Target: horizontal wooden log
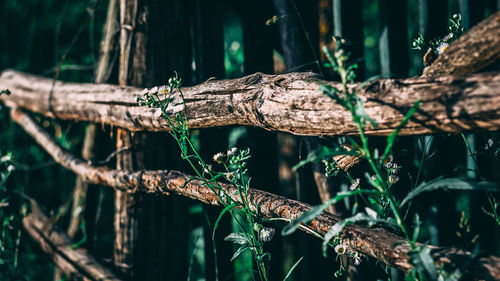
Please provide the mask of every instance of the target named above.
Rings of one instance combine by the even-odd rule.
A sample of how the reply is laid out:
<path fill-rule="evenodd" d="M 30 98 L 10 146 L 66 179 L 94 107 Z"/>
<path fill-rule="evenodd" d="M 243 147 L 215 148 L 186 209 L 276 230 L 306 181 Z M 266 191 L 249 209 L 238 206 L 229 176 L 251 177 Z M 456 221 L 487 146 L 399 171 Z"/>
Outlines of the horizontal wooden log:
<path fill-rule="evenodd" d="M 351 135 L 358 133 L 349 113 L 317 89 L 323 84 L 339 88 L 338 83 L 321 80 L 313 73 L 293 73 L 281 75 L 266 75 L 257 73 L 240 79 L 222 80 L 210 80 L 197 86 L 183 88 L 189 129 L 233 125 L 245 125 L 258 126 L 268 130 L 289 132 L 298 135 Z M 400 135 L 408 135 L 440 132 L 455 133 L 467 131 L 490 131 L 500 129 L 500 73 L 485 73 L 462 77 L 451 76 L 432 78 L 387 79 L 376 80 L 365 87 L 358 93 L 365 104 L 366 111 L 378 124 L 378 129 L 368 125 L 366 133 L 372 135 L 389 135 L 399 124 L 412 105 L 418 100 L 422 101 L 419 109 L 407 126 L 401 130 Z M 0 100 L 7 105 L 20 107 L 48 116 L 69 120 L 87 121 L 112 125 L 132 130 L 165 131 L 170 130 L 158 109 L 138 106 L 136 100 L 140 90 L 133 87 L 124 87 L 102 84 L 66 83 L 9 70 L 3 72 L 0 78 L 0 89 L 9 89 L 12 94 L 0 96 Z M 181 111 L 184 107 L 177 93 L 168 113 L 173 114 Z"/>
<path fill-rule="evenodd" d="M 12 119 L 23 127 L 57 162 L 81 176 L 91 183 L 105 185 L 131 192 L 144 192 L 167 195 L 173 193 L 195 199 L 207 204 L 220 206 L 221 203 L 215 193 L 202 182 L 178 171 L 134 171 L 112 170 L 105 167 L 96 168 L 84 161 L 70 154 L 61 147 L 25 113 L 17 109 L 12 109 L 11 114 Z M 360 252 L 406 272 L 412 268 L 409 262 L 409 246 L 404 239 L 381 228 L 368 228 L 356 225 L 350 225 L 344 229 L 344 242 L 351 251 Z M 266 192 L 255 189 L 248 189 L 248 203 L 251 209 L 266 218 L 280 218 L 285 221 L 291 221 L 310 209 L 310 205 Z M 473 259 L 470 253 L 453 248 L 440 248 L 431 246 L 437 265 L 453 263 L 459 265 L 470 263 L 468 268 L 472 270 L 479 280 L 500 280 L 500 258 L 493 256 Z M 325 212 L 309 223 L 308 227 L 318 233 L 324 234 L 336 223 L 342 219 L 338 215 Z M 232 184 L 220 183 L 220 185 L 234 201 L 242 202 L 236 189 Z"/>
<path fill-rule="evenodd" d="M 424 69 L 423 77 L 434 77 L 444 75 L 464 75 L 474 73 L 500 60 L 500 11 L 491 15 L 476 25 L 450 45 L 432 64 Z"/>
<path fill-rule="evenodd" d="M 101 265 L 83 249 L 73 249 L 71 240 L 64 234 L 53 229 L 53 224 L 41 211 L 37 204 L 34 200 L 30 200 L 32 212 L 27 216 L 23 218 L 22 223 L 25 230 L 47 255 L 49 255 L 57 267 L 63 271 L 68 276 L 70 280 L 103 281 L 120 280 L 110 271 Z"/>

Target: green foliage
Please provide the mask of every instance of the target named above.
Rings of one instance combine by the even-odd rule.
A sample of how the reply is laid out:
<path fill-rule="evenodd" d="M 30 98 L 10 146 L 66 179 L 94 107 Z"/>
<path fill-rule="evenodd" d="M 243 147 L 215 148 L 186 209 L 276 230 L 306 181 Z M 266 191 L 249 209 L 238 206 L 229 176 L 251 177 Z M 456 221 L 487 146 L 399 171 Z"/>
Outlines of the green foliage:
<path fill-rule="evenodd" d="M 351 224 L 358 223 L 367 223 L 369 227 L 370 227 L 376 224 L 382 224 L 394 227 L 396 226 L 391 218 L 385 219 L 381 219 L 377 217 L 372 215 L 368 215 L 364 213 L 358 213 L 351 217 L 342 220 L 338 222 L 330 228 L 328 232 L 325 234 L 324 239 L 322 246 L 323 254 L 326 258 L 327 245 L 328 247 L 330 240 L 339 235 L 343 229 L 345 227 Z"/>
<path fill-rule="evenodd" d="M 339 171 L 338 167 L 334 163 L 333 156 L 345 154 L 350 155 L 358 155 L 366 159 L 370 165 L 372 176 L 367 172 L 367 181 L 374 189 L 359 189 L 360 179 L 352 179 L 348 172 L 344 174 L 352 184 L 349 192 L 341 192 L 323 204 L 314 207 L 309 211 L 302 214 L 283 229 L 282 235 L 290 234 L 300 227 L 305 227 L 331 205 L 346 197 L 358 195 L 371 204 L 372 208 L 366 208 L 366 213 L 356 213 L 352 216 L 340 221 L 330 228 L 323 238 L 322 253 L 326 255 L 327 245 L 334 246 L 337 254 L 355 256 L 360 255 L 348 249 L 343 243 L 340 235 L 343 229 L 350 224 L 357 223 L 367 223 L 369 227 L 378 224 L 383 224 L 394 228 L 403 233 L 410 247 L 410 262 L 415 268 L 407 275 L 406 280 L 438 280 L 438 274 L 429 249 L 425 244 L 417 244 L 421 222 L 418 213 L 414 216 L 413 232 L 410 237 L 409 227 L 404 224 L 402 208 L 423 192 L 438 190 L 480 190 L 493 191 L 497 185 L 489 182 L 477 182 L 469 179 L 447 178 L 440 178 L 427 183 L 422 183 L 404 197 L 400 205 L 391 191 L 391 186 L 399 182 L 398 172 L 401 167 L 392 161 L 392 149 L 399 132 L 409 121 L 418 109 L 420 101 L 416 102 L 406 113 L 403 119 L 398 126 L 387 138 L 387 142 L 383 154 L 379 155 L 378 151 L 371 152 L 365 130 L 369 123 L 374 129 L 378 126 L 373 119 L 367 115 L 361 100 L 357 93 L 360 88 L 353 88 L 347 84 L 353 83 L 355 66 L 346 66 L 349 55 L 343 52 L 337 43 L 336 48 L 332 54 L 324 47 L 325 53 L 333 69 L 340 75 L 343 90 L 322 84 L 318 89 L 350 113 L 359 133 L 360 138 L 359 142 L 352 138 L 347 138 L 354 149 L 348 150 L 342 147 L 330 148 L 322 148 L 310 153 L 306 159 L 297 164 L 295 168 L 299 168 L 310 162 L 328 159 L 325 163 L 327 168 L 327 175 L 337 175 Z M 460 31 L 460 16 L 455 16 L 454 21 L 450 21 L 450 31 L 454 37 Z M 421 35 L 413 46 L 418 47 L 424 43 Z M 498 205 L 492 205 L 495 211 Z M 458 276 L 455 271 L 451 276 Z M 496 210 L 492 215 L 496 218 Z M 334 244 L 329 242 L 335 238 Z"/>
<path fill-rule="evenodd" d="M 483 181 L 479 182 L 470 179 L 450 178 L 443 178 L 441 177 L 426 183 L 425 182 L 416 187 L 416 188 L 407 194 L 405 198 L 401 201 L 400 206 L 401 207 L 408 203 L 413 199 L 419 195 L 424 192 L 440 190 L 448 191 L 449 190 L 467 190 L 471 191 L 475 190 L 492 191 L 496 191 L 497 186 L 495 183 Z"/>
<path fill-rule="evenodd" d="M 433 38 L 426 44 L 425 40 L 422 34 L 419 33 L 412 43 L 412 49 L 416 50 L 421 51 L 425 50 L 425 46 L 428 45 L 428 49 L 427 52 L 432 52 L 436 55 L 440 55 L 452 42 L 458 39 L 462 34 L 464 30 L 461 14 L 455 14 L 449 19 L 448 26 L 448 34 L 442 37 L 438 38 Z"/>
<path fill-rule="evenodd" d="M 294 270 L 300 263 L 303 259 L 303 257 L 301 257 L 298 261 L 294 263 L 294 264 L 290 269 L 286 275 L 283 280 L 284 281 L 288 280 L 289 276 L 290 277 Z"/>
<path fill-rule="evenodd" d="M 438 275 L 434 261 L 432 258 L 430 248 L 424 244 L 414 248 L 410 252 L 410 261 L 416 270 L 417 273 L 421 276 L 423 280 L 437 280 Z"/>
<path fill-rule="evenodd" d="M 493 218 L 494 218 L 498 226 L 500 226 L 500 223 L 499 204 L 493 196 L 489 195 L 488 196 L 488 201 L 492 210 L 490 211 L 492 212 L 485 210 L 484 206 L 482 209 L 484 213 Z"/>
<path fill-rule="evenodd" d="M 293 167 L 293 170 L 296 170 L 309 163 L 317 162 L 321 160 L 331 159 L 333 156 L 344 155 L 351 155 L 355 156 L 359 154 L 353 150 L 347 150 L 342 147 L 338 147 L 330 148 L 326 146 L 322 146 L 310 152 L 305 159 L 301 161 Z M 329 167 L 330 172 L 333 173 L 336 168 L 335 164 L 329 164 L 334 166 Z M 327 162 L 330 163 L 332 162 Z"/>
<path fill-rule="evenodd" d="M 15 169 L 11 153 L 3 155 L 0 154 L 0 276 L 2 280 L 15 280 L 14 273 L 18 265 L 19 249 L 21 238 L 21 232 L 20 217 L 19 213 L 16 209 L 16 205 L 11 202 L 12 191 L 7 189 L 6 184 L 8 178 Z"/>
<path fill-rule="evenodd" d="M 210 188 L 224 207 L 215 223 L 212 237 L 213 239 L 220 221 L 225 213 L 230 213 L 232 217 L 237 223 L 239 230 L 228 235 L 225 240 L 234 243 L 238 247 L 231 260 L 232 261 L 239 257 L 245 250 L 250 250 L 258 267 L 261 280 L 268 280 L 267 271 L 270 254 L 264 251 L 263 243 L 270 241 L 274 233 L 274 229 L 262 225 L 257 217 L 255 212 L 251 210 L 248 200 L 248 192 L 250 181 L 246 175 L 248 170 L 247 162 L 250 157 L 250 150 L 233 148 L 224 153 L 218 153 L 213 157 L 214 165 L 206 163 L 199 154 L 191 139 L 187 121 L 184 99 L 181 88 L 181 79 L 176 75 L 169 79 L 168 85 L 143 90 L 137 97 L 137 101 L 140 105 L 159 110 L 157 116 L 164 119 L 170 128 L 170 135 L 176 140 L 181 152 L 181 158 L 186 160 L 195 173 L 197 178 L 203 181 L 206 186 Z M 219 184 L 218 180 L 225 180 L 233 184 L 237 189 L 237 194 L 228 194 Z M 182 109 L 175 112 L 173 108 L 182 105 Z M 220 172 L 216 167 L 220 167 L 224 170 Z"/>

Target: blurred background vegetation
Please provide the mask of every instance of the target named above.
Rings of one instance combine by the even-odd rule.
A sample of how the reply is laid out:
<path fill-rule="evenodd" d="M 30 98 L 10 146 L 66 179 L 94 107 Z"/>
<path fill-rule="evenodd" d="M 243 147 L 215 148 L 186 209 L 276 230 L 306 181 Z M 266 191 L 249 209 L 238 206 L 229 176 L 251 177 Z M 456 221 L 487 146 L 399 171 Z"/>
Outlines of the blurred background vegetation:
<path fill-rule="evenodd" d="M 0 71 L 9 68 L 39 75 L 77 82 L 93 82 L 100 44 L 108 1 L 56 0 L 0 0 Z M 497 10 L 500 2 L 493 0 L 404 1 L 406 33 L 398 38 L 408 61 L 405 70 L 399 73 L 383 73 L 382 66 L 387 58 L 382 56 L 380 43 L 383 36 L 382 10 L 398 1 L 358 0 L 361 17 L 351 19 L 351 29 L 361 28 L 362 47 L 357 62 L 365 71 L 358 76 L 361 80 L 379 76 L 406 77 L 418 76 L 423 71 L 422 53 L 410 51 L 411 43 L 419 31 L 429 39 L 444 35 L 447 18 L 459 12 L 466 20 L 466 29 Z M 148 241 L 149 255 L 157 258 L 144 276 L 160 270 L 163 280 L 215 280 L 211 241 L 205 237 L 218 211 L 185 198 L 150 198 L 156 202 L 148 215 L 161 221 L 151 222 L 149 229 L 157 240 Z M 225 72 L 214 74 L 217 78 L 235 78 L 257 71 L 271 73 L 285 70 L 278 24 L 287 18 L 278 18 L 276 23 L 266 24 L 276 13 L 272 5 L 264 0 L 246 4 L 242 1 L 200 0 L 210 7 L 209 17 L 220 17 L 222 26 L 220 39 L 223 52 L 220 63 Z M 461 136 L 453 135 L 417 136 L 400 138 L 395 148 L 395 161 L 402 166 L 401 181 L 397 186 L 404 193 L 416 175 L 417 167 L 423 165 L 421 180 L 430 180 L 441 176 L 468 177 L 500 182 L 499 151 L 484 148 L 500 139 L 498 133 L 474 134 L 473 150 L 478 162 L 478 174 Z M 442 246 L 453 246 L 496 254 L 500 253 L 499 227 L 480 208 L 491 209 L 485 193 L 449 192 L 440 191 L 422 196 L 415 204 L 414 212 L 420 213 L 425 227 L 419 240 Z M 12 152 L 15 169 L 6 184 L 7 189 L 16 190 L 36 199 L 52 217 L 62 216 L 58 224 L 64 230 L 70 217 L 64 210 L 70 200 L 76 176 L 61 167 L 9 118 L 7 108 L 2 107 L 0 113 L 0 156 Z M 280 194 L 278 172 L 279 151 L 275 134 L 252 128 L 237 127 L 194 131 L 193 136 L 206 156 L 233 146 L 250 147 L 253 156 L 249 167 L 254 187 Z M 272 254 L 271 272 L 272 280 L 281 280 L 290 264 L 302 256 L 306 257 L 290 280 L 331 280 L 338 267 L 333 252 L 325 260 L 320 253 L 321 241 L 297 232 L 291 237 L 277 237 L 268 245 Z M 113 236 L 113 194 L 108 188 L 92 187 L 88 196 L 95 208 L 87 209 L 85 216 L 87 222 L 85 247 L 105 265 L 110 264 Z M 27 236 L 22 233 L 17 266 L 11 264 L 12 253 L 7 253 L 0 266 L 9 266 L 17 280 L 53 280 L 53 264 Z M 161 134 L 153 134 L 146 145 L 147 168 L 188 170 L 179 158 L 177 149 L 171 139 Z M 79 155 L 82 147 L 85 124 L 35 117 L 67 150 Z M 251 258 L 244 255 L 233 264 L 229 262 L 233 246 L 223 241 L 216 241 L 220 280 L 250 280 Z M 321 36 L 318 8 L 323 0 L 295 0 L 318 54 Z M 311 204 L 319 204 L 320 200 L 309 167 L 300 171 L 296 178 L 299 190 L 289 196 Z M 103 126 L 98 136 L 96 159 L 102 160 L 113 151 L 113 128 Z M 197 50 L 193 43 L 192 65 L 182 67 L 192 70 L 182 77 L 185 86 L 199 83 L 213 74 L 198 75 L 195 57 Z M 3 219 L 17 213 L 23 200 L 9 193 L 9 205 L 1 209 Z M 164 56 L 165 76 L 154 82 L 164 83 L 178 66 L 171 57 Z M 196 0 L 187 0 L 187 12 L 178 16 L 188 17 L 191 24 L 196 20 Z M 168 9 L 181 0 L 167 0 L 156 13 L 169 17 Z M 292 161 L 296 163 L 306 154 L 301 138 L 297 137 L 298 148 Z M 310 60 L 304 66 L 295 70 L 317 71 Z M 155 47 L 169 49 L 177 38 L 169 37 L 169 42 Z M 260 55 L 252 51 L 256 44 L 270 53 Z M 257 42 L 244 41 L 248 33 L 255 38 L 266 37 Z M 181 248 L 175 243 L 188 238 L 187 248 Z M 117 83 L 115 66 L 109 83 Z M 259 67 L 256 57 L 266 61 L 266 66 Z M 336 35 L 335 28 L 329 27 L 328 36 Z M 196 38 L 195 28 L 190 28 L 190 38 Z M 224 232 L 231 228 L 231 222 L 227 220 Z M 176 24 L 161 27 L 176 30 Z M 259 19 L 248 25 L 248 17 Z M 75 241 L 85 236 L 81 230 Z M 397 14 L 389 13 L 388 18 L 396 18 Z"/>

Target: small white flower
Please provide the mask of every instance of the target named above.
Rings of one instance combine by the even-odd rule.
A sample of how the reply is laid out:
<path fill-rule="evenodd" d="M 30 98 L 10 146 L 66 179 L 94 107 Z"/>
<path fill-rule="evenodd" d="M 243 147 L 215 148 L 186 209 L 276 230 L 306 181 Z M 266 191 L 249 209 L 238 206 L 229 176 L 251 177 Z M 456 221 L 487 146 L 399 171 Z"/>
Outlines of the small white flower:
<path fill-rule="evenodd" d="M 149 94 L 154 94 L 158 92 L 158 87 L 156 86 L 154 87 L 149 90 Z"/>
<path fill-rule="evenodd" d="M 9 154 L 2 156 L 0 159 L 0 163 L 6 162 L 11 160 L 12 158 L 10 154 Z"/>
<path fill-rule="evenodd" d="M 213 160 L 218 163 L 221 164 L 223 162 L 224 154 L 220 152 L 218 153 L 213 156 Z"/>
<path fill-rule="evenodd" d="M 350 186 L 349 188 L 350 190 L 354 190 L 358 187 L 360 183 L 360 179 L 358 178 L 356 178 Z"/>
<path fill-rule="evenodd" d="M 441 39 L 443 40 L 441 41 L 447 42 L 452 39 L 454 35 L 452 34 L 454 33 L 449 32 L 451 33 L 449 33 Z"/>
<path fill-rule="evenodd" d="M 7 169 L 8 172 L 13 172 L 15 170 L 15 166 L 13 165 L 9 165 Z"/>
<path fill-rule="evenodd" d="M 212 166 L 210 165 L 206 165 L 206 167 L 204 169 L 204 173 L 208 173 L 207 174 L 211 172 L 212 170 Z"/>
<path fill-rule="evenodd" d="M 335 248 L 335 252 L 338 254 L 345 254 L 346 252 L 346 248 L 344 244 L 342 243 L 340 243 L 336 245 Z"/>
<path fill-rule="evenodd" d="M 437 48 L 436 50 L 438 54 L 442 54 L 446 49 L 449 45 L 449 44 L 445 42 L 441 42 Z"/>
<path fill-rule="evenodd" d="M 158 91 L 158 92 L 163 94 L 168 92 L 168 86 L 164 85 L 165 86 L 161 86 Z"/>
<path fill-rule="evenodd" d="M 491 138 L 490 137 L 487 141 L 486 145 L 485 145 L 484 149 L 487 150 L 493 147 L 494 143 L 493 139 Z"/>
<path fill-rule="evenodd" d="M 356 252 L 354 255 L 353 260 L 354 258 L 354 263 L 356 266 L 360 264 L 361 262 L 361 255 Z"/>
<path fill-rule="evenodd" d="M 150 91 L 146 88 L 142 90 L 139 94 L 139 95 L 144 96 L 148 94 L 149 92 Z"/>
<path fill-rule="evenodd" d="M 270 227 L 265 227 L 261 229 L 260 229 L 259 233 L 259 237 L 261 241 L 266 242 L 267 242 L 271 241 L 275 233 L 275 229 Z"/>
<path fill-rule="evenodd" d="M 398 182 L 399 181 L 399 177 L 395 175 L 390 175 L 388 179 L 388 180 L 390 184 L 394 184 Z"/>
<path fill-rule="evenodd" d="M 230 157 L 236 154 L 238 149 L 235 147 L 231 148 L 231 149 L 227 151 L 227 156 Z"/>
<path fill-rule="evenodd" d="M 233 173 L 226 173 L 226 176 L 227 180 L 232 181 L 233 181 L 235 177 Z"/>

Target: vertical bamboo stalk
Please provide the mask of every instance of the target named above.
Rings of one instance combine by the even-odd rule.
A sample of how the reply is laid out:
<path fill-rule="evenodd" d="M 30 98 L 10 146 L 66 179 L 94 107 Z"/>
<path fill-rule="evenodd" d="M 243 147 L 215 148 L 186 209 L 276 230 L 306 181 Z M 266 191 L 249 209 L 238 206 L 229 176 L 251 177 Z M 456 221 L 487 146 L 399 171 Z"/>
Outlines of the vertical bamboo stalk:
<path fill-rule="evenodd" d="M 124 86 L 130 84 L 136 86 L 144 86 L 146 78 L 146 36 L 145 31 L 147 7 L 143 6 L 139 7 L 139 0 L 120 0 L 120 34 L 119 85 Z M 141 195 L 132 195 L 120 190 L 115 191 L 115 214 L 114 223 L 115 235 L 113 257 L 113 261 L 117 271 L 121 273 L 124 278 L 132 280 L 137 279 L 136 273 L 137 269 L 136 262 L 136 257 L 138 252 L 137 245 L 139 233 L 138 227 L 140 214 L 139 204 L 141 200 Z M 132 170 L 143 168 L 143 155 L 135 150 L 142 142 L 139 134 L 134 136 L 131 132 L 119 128 L 116 132 L 116 150 L 129 148 L 129 150 L 118 154 L 116 165 L 117 169 Z"/>

